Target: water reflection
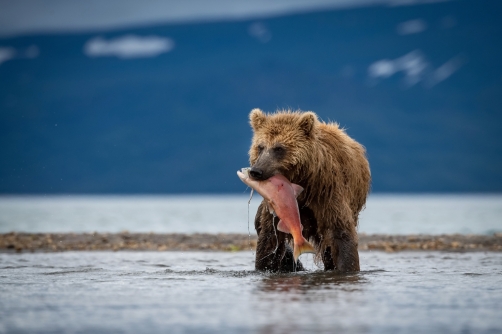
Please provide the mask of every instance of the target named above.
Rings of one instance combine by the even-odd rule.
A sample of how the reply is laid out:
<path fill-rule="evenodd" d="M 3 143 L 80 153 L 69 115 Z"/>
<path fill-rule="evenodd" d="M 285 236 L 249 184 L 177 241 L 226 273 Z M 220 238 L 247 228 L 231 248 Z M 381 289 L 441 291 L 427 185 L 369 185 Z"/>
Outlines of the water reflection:
<path fill-rule="evenodd" d="M 263 323 L 258 332 L 263 333 L 333 332 L 344 333 L 349 331 L 344 322 L 348 318 L 349 311 L 358 313 L 367 289 L 371 289 L 370 278 L 365 277 L 367 272 L 344 274 L 335 272 L 312 271 L 307 272 L 264 276 L 257 284 L 256 303 L 256 313 L 263 315 Z M 363 333 L 368 332 L 368 328 L 363 325 L 355 324 L 356 332 Z"/>
<path fill-rule="evenodd" d="M 335 272 L 314 271 L 316 272 L 308 272 L 288 274 L 282 274 L 272 275 L 264 277 L 257 287 L 259 291 L 265 298 L 272 295 L 277 298 L 276 294 L 284 294 L 282 298 L 289 295 L 295 299 L 302 295 L 317 296 L 314 292 L 323 291 L 322 298 L 326 297 L 325 290 L 331 290 L 348 292 L 353 291 L 361 291 L 367 280 L 364 276 L 366 272 L 344 274 Z"/>

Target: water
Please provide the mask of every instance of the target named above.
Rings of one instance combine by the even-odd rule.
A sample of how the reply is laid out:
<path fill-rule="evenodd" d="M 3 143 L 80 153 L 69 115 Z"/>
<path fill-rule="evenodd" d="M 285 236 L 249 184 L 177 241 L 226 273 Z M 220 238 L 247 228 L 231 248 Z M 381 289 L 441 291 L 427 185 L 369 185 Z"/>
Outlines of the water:
<path fill-rule="evenodd" d="M 480 253 L 405 252 L 401 253 L 360 252 L 362 273 L 344 275 L 322 272 L 314 263 L 311 254 L 301 257 L 309 272 L 277 275 L 255 272 L 252 252 L 65 252 L 67 253 L 0 254 L 0 332 L 75 333 L 89 332 L 150 333 L 389 333 L 502 333 L 502 253 Z M 16 231 L 33 232 L 116 232 L 127 230 L 134 232 L 227 232 L 248 233 L 248 195 L 236 196 L 100 196 L 0 197 L 0 232 Z M 421 233 L 490 233 L 502 230 L 502 195 L 410 195 L 406 196 L 372 195 L 361 217 L 360 232 L 398 234 Z M 261 199 L 257 195 L 251 203 L 251 232 L 254 233 L 253 218 Z"/>
<path fill-rule="evenodd" d="M 502 253 L 468 253 L 408 252 L 401 253 L 361 252 L 362 273 L 343 275 L 318 271 L 309 257 L 301 255 L 311 272 L 279 275 L 253 272 L 253 258 L 250 252 L 225 253 L 217 252 L 67 252 L 51 254 L 38 253 L 14 254 L 0 254 L 0 332 L 75 333 L 89 332 L 146 333 L 432 333 L 500 333 L 502 329 Z"/>
<path fill-rule="evenodd" d="M 0 197 L 0 233 L 13 231 L 36 232 L 117 232 L 125 230 L 136 232 L 192 233 L 197 232 L 220 233 L 248 233 L 248 194 L 232 196 L 98 196 Z M 468 233 L 485 234 L 502 231 L 502 195 L 370 195 L 366 209 L 361 213 L 359 232 L 366 233 L 406 234 L 419 233 L 431 234 L 452 233 Z M 256 193 L 251 203 L 251 231 L 254 232 L 254 216 L 261 199 Z"/>

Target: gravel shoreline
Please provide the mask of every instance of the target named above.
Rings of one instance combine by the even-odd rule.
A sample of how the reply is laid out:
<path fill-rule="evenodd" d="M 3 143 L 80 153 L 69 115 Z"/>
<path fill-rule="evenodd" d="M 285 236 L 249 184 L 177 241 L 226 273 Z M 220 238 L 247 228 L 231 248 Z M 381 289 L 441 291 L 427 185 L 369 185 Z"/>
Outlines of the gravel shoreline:
<path fill-rule="evenodd" d="M 12 233 L 0 234 L 0 253 L 27 252 L 95 251 L 194 251 L 198 250 L 209 251 L 238 251 L 256 249 L 256 236 L 243 234 L 168 234 L 146 233 L 23 233 L 10 232 Z M 465 252 L 470 251 L 502 251 L 502 232 L 492 235 L 373 235 L 359 234 L 359 251 L 374 250 L 390 252 L 410 250 L 445 251 Z"/>

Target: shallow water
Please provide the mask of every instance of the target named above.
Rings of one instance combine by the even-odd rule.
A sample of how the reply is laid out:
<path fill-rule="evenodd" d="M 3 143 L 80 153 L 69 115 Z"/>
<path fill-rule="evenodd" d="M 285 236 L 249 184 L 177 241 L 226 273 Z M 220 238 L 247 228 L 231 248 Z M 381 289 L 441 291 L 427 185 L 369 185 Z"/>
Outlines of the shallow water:
<path fill-rule="evenodd" d="M 219 233 L 248 233 L 248 220 L 247 209 L 248 195 L 220 196 L 172 196 L 52 196 L 0 197 L 0 233 L 13 231 L 32 232 L 117 232 L 125 230 L 132 232 L 192 233 L 196 232 Z M 376 195 L 369 196 L 366 208 L 360 215 L 359 233 L 408 234 L 419 233 L 430 234 L 470 233 L 485 234 L 502 231 L 502 195 Z M 254 233 L 253 219 L 261 198 L 255 194 L 250 207 L 251 233 Z"/>
<path fill-rule="evenodd" d="M 361 252 L 362 273 L 343 275 L 319 271 L 307 255 L 302 255 L 302 259 L 309 268 L 309 272 L 277 275 L 257 273 L 253 269 L 253 256 L 251 252 L 224 253 L 194 252 L 69 252 L 65 253 L 0 254 L 0 332 L 77 333 L 83 332 L 152 333 L 325 333 L 498 333 L 502 331 L 502 253 L 469 253 L 409 252 L 399 253 Z"/>

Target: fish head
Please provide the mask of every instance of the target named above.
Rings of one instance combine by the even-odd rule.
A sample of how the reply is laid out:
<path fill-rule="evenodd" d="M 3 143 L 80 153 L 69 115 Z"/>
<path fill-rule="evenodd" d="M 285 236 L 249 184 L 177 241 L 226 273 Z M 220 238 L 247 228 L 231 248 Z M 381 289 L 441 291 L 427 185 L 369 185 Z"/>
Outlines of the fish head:
<path fill-rule="evenodd" d="M 274 192 L 275 185 L 268 180 L 262 181 L 257 181 L 250 177 L 250 173 L 251 167 L 246 167 L 248 168 L 243 168 L 237 172 L 238 177 L 240 178 L 242 182 L 256 191 L 265 199 L 269 200 L 271 196 Z"/>
<path fill-rule="evenodd" d="M 241 181 L 247 185 L 248 186 L 256 190 L 260 193 L 260 189 L 262 186 L 260 185 L 260 181 L 253 180 L 250 176 L 250 172 L 251 168 L 247 167 L 237 171 L 237 174 Z"/>
<path fill-rule="evenodd" d="M 241 168 L 241 169 L 237 171 L 237 173 L 241 179 L 243 179 L 249 177 L 249 170 L 252 168 L 248 167 L 245 167 L 247 168 Z"/>
<path fill-rule="evenodd" d="M 249 170 L 252 168 L 248 167 L 246 168 L 242 168 L 239 170 L 237 172 L 238 177 L 245 183 L 247 182 L 245 182 L 249 177 Z"/>

